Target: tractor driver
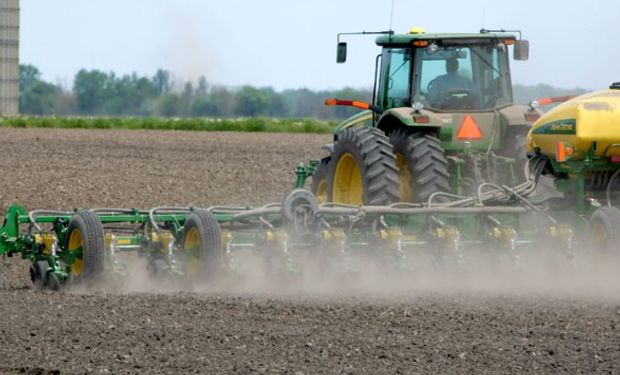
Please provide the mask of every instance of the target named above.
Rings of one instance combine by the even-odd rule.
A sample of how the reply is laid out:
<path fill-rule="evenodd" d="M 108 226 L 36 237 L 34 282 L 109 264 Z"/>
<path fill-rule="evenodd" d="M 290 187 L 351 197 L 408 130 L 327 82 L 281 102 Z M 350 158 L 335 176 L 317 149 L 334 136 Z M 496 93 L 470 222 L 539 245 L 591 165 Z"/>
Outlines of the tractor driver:
<path fill-rule="evenodd" d="M 446 74 L 435 78 L 429 83 L 428 88 L 427 102 L 433 107 L 444 109 L 454 109 L 479 108 L 480 98 L 480 92 L 472 80 L 459 74 L 459 63 L 456 57 L 452 57 L 446 60 Z"/>

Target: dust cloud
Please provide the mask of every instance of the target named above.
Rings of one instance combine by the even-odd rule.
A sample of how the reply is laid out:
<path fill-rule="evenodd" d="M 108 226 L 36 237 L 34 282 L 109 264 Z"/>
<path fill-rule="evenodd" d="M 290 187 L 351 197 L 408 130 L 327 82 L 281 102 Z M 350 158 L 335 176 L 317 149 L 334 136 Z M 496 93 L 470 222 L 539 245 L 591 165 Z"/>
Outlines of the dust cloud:
<path fill-rule="evenodd" d="M 192 279 L 163 273 L 155 275 L 144 260 L 132 254 L 122 261 L 122 272 L 113 273 L 89 286 L 69 286 L 69 293 L 89 293 L 94 291 L 123 294 L 139 293 L 156 294 L 186 293 L 207 294 L 257 295 L 272 297 L 298 297 L 337 298 L 350 296 L 372 300 L 395 300 L 432 295 L 454 295 L 469 294 L 493 296 L 572 298 L 600 300 L 620 300 L 620 259 L 582 252 L 572 256 L 555 248 L 532 247 L 516 256 L 503 249 L 464 249 L 461 259 L 457 260 L 445 249 L 424 249 L 405 253 L 397 259 L 385 257 L 391 249 L 381 249 L 370 254 L 363 254 L 352 249 L 349 254 L 334 254 L 327 256 L 319 249 L 312 251 L 306 248 L 303 254 L 286 258 L 265 255 L 274 253 L 274 248 L 233 254 L 228 258 L 226 270 L 209 277 Z M 450 256 L 437 257 L 440 252 Z"/>
<path fill-rule="evenodd" d="M 124 258 L 117 261 L 119 271 L 103 283 L 99 283 L 95 288 L 110 293 L 168 293 L 187 292 L 201 294 L 219 293 L 240 295 L 299 296 L 335 298 L 350 296 L 373 299 L 398 299 L 429 295 L 478 294 L 496 296 L 528 296 L 606 300 L 620 300 L 620 257 L 586 246 L 587 240 L 577 236 L 569 243 L 548 235 L 545 228 L 553 225 L 545 215 L 531 212 L 521 219 L 522 230 L 537 231 L 539 238 L 519 241 L 514 249 L 506 244 L 488 245 L 465 243 L 458 249 L 445 245 L 417 245 L 405 247 L 400 251 L 393 246 L 386 248 L 365 247 L 321 248 L 291 247 L 287 249 L 253 247 L 234 249 L 225 254 L 221 272 L 202 279 L 174 276 L 166 272 L 156 275 L 144 259 L 139 258 L 134 254 L 124 254 Z M 544 178 L 538 188 L 537 196 L 549 196 L 550 182 Z"/>
<path fill-rule="evenodd" d="M 166 53 L 157 57 L 163 59 L 165 67 L 173 72 L 179 72 L 177 76 L 173 77 L 177 91 L 182 89 L 182 83 L 189 81 L 195 84 L 201 76 L 206 76 L 209 81 L 225 67 L 219 61 L 219 57 L 215 49 L 211 47 L 212 34 L 207 38 L 203 37 L 204 21 L 197 10 L 192 7 L 178 7 L 170 6 L 170 24 L 168 37 L 164 42 L 163 49 Z"/>

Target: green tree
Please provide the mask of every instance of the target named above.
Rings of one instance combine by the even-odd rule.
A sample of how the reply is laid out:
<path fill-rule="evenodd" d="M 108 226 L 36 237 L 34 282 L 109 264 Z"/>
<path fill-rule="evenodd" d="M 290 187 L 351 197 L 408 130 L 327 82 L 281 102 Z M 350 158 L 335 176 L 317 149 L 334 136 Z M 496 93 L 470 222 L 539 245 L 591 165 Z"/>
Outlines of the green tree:
<path fill-rule="evenodd" d="M 20 93 L 19 104 L 20 112 L 26 114 L 45 115 L 49 115 L 54 113 L 59 102 L 62 91 L 60 87 L 43 81 L 39 69 L 32 65 L 20 65 Z"/>
<path fill-rule="evenodd" d="M 165 117 L 172 117 L 179 116 L 181 107 L 181 102 L 180 97 L 176 94 L 172 93 L 168 93 L 161 96 L 156 100 L 155 105 L 155 110 L 157 115 Z"/>
<path fill-rule="evenodd" d="M 235 96 L 235 113 L 244 116 L 254 116 L 267 114 L 270 104 L 269 99 L 269 95 L 263 90 L 246 85 L 242 87 L 240 91 Z"/>
<path fill-rule="evenodd" d="M 28 64 L 20 64 L 19 68 L 20 82 L 20 91 L 23 92 L 27 91 L 33 87 L 33 86 L 41 81 L 41 74 L 38 68 L 32 65 Z"/>
<path fill-rule="evenodd" d="M 290 105 L 292 117 L 298 117 L 302 118 L 311 117 L 319 117 L 317 113 L 317 102 L 320 100 L 316 92 L 310 90 L 306 88 L 296 90 L 289 94 L 291 100 Z"/>
<path fill-rule="evenodd" d="M 213 112 L 208 114 L 210 116 L 225 117 L 229 117 L 234 114 L 235 102 L 235 98 L 233 94 L 227 88 L 223 86 L 216 86 L 211 88 L 208 95 L 208 101 L 210 105 L 214 110 Z"/>
<path fill-rule="evenodd" d="M 208 96 L 199 96 L 194 99 L 192 104 L 191 111 L 191 115 L 197 117 L 207 117 L 205 116 L 213 117 L 218 116 L 218 109 L 216 105 L 212 102 Z"/>
<path fill-rule="evenodd" d="M 198 84 L 196 89 L 195 94 L 196 97 L 201 96 L 206 96 L 208 92 L 208 84 L 206 79 L 204 76 L 200 76 L 198 80 Z"/>
<path fill-rule="evenodd" d="M 157 97 L 156 88 L 150 80 L 143 77 L 138 77 L 135 73 L 130 76 L 128 75 L 116 80 L 113 84 L 113 93 L 111 100 L 116 103 L 117 110 L 109 114 L 146 115 L 150 115 L 149 105 Z"/>
<path fill-rule="evenodd" d="M 157 94 L 160 95 L 166 94 L 170 92 L 172 88 L 172 85 L 170 75 L 168 71 L 162 69 L 158 69 L 154 76 L 152 80 Z"/>
<path fill-rule="evenodd" d="M 152 81 L 145 77 L 139 77 L 134 73 L 131 78 L 131 85 L 132 91 L 130 98 L 132 105 L 130 114 L 135 115 L 150 115 L 151 113 L 150 107 L 152 103 L 158 95 L 157 90 Z"/>
<path fill-rule="evenodd" d="M 283 95 L 277 92 L 273 88 L 269 87 L 261 90 L 268 96 L 269 109 L 268 107 L 268 114 L 273 117 L 289 117 L 289 112 L 286 107 L 283 97 Z"/>
<path fill-rule="evenodd" d="M 36 83 L 27 91 L 22 94 L 21 99 L 23 99 L 20 104 L 20 111 L 25 114 L 44 115 L 50 115 L 54 114 L 60 99 L 61 89 L 55 85 L 42 81 Z"/>
<path fill-rule="evenodd" d="M 73 91 L 75 95 L 79 112 L 83 114 L 101 114 L 105 101 L 109 99 L 109 91 L 110 81 L 114 80 L 113 76 L 111 77 L 107 74 L 98 70 L 89 71 L 82 69 L 77 74 L 74 81 Z"/>
<path fill-rule="evenodd" d="M 194 91 L 192 83 L 188 81 L 185 83 L 183 92 L 181 93 L 180 102 L 180 114 L 184 116 L 188 116 L 191 114 L 192 104 L 194 100 Z"/>

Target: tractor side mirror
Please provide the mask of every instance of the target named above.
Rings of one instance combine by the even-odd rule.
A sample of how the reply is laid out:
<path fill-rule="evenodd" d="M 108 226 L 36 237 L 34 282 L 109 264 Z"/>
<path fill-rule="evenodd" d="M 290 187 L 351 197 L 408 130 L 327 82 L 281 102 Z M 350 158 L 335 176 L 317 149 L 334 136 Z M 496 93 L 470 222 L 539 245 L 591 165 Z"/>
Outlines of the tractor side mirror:
<path fill-rule="evenodd" d="M 339 42 L 337 46 L 337 63 L 342 63 L 346 62 L 347 52 L 347 43 L 345 42 Z"/>
<path fill-rule="evenodd" d="M 515 41 L 514 50 L 514 59 L 520 61 L 525 61 L 529 59 L 529 41 L 527 40 L 517 40 Z"/>

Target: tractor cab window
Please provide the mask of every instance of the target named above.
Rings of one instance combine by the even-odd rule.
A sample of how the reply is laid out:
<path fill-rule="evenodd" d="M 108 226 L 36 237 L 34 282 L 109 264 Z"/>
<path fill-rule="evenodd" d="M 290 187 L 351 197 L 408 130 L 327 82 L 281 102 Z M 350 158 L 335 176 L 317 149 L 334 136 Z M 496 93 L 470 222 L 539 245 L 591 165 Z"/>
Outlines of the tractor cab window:
<path fill-rule="evenodd" d="M 452 46 L 418 49 L 415 56 L 416 78 L 415 101 L 420 101 L 427 107 L 442 110 L 487 110 L 512 104 L 512 96 L 510 88 L 510 79 L 506 49 L 496 44 L 482 44 L 469 46 Z"/>
<path fill-rule="evenodd" d="M 408 106 L 410 102 L 410 87 L 411 49 L 407 48 L 387 48 L 383 50 L 382 59 L 382 69 L 381 80 L 379 83 L 379 103 L 381 107 L 388 108 Z"/>

